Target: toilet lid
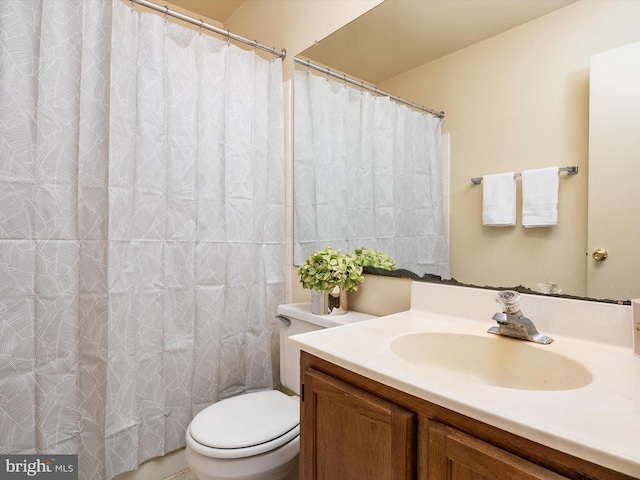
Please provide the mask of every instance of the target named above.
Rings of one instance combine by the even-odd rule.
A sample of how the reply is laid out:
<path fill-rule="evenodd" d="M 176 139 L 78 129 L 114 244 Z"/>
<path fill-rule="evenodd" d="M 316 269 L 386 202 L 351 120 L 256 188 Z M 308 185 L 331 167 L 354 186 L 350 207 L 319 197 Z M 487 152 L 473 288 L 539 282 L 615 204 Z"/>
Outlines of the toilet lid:
<path fill-rule="evenodd" d="M 199 443 L 209 447 L 221 449 L 233 449 L 244 448 L 268 442 L 283 435 L 299 425 L 299 402 L 296 397 L 290 397 L 276 390 L 245 394 L 223 400 L 206 408 L 196 415 L 189 427 L 192 438 Z"/>

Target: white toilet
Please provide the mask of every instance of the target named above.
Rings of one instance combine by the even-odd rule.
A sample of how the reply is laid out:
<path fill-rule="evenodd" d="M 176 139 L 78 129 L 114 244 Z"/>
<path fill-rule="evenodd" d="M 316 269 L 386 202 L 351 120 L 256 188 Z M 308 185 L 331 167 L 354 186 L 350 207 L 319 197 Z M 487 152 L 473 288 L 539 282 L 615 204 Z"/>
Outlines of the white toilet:
<path fill-rule="evenodd" d="M 193 473 L 201 480 L 294 480 L 298 478 L 299 426 L 299 398 L 295 396 L 290 397 L 276 390 L 250 393 L 223 400 L 206 408 L 196 415 L 187 429 L 186 440 L 186 461 Z M 278 306 L 280 325 L 280 371 L 282 385 L 299 395 L 300 386 L 299 350 L 287 342 L 289 336 L 367 319 L 373 317 L 353 311 L 341 316 L 319 316 L 310 313 L 310 304 L 290 304 Z"/>

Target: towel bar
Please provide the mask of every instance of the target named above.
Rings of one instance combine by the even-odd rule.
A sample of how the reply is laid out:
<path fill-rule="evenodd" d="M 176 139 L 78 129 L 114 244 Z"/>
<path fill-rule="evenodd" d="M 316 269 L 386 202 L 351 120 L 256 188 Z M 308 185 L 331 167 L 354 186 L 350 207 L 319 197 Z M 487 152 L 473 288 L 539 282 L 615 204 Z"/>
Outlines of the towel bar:
<path fill-rule="evenodd" d="M 559 171 L 564 171 L 568 173 L 568 175 L 574 175 L 578 174 L 578 166 L 570 166 L 566 167 L 563 167 L 559 168 Z M 482 183 L 482 177 L 471 177 L 471 182 L 476 185 L 478 185 Z M 516 177 L 520 177 L 522 173 L 515 173 L 514 176 Z"/>

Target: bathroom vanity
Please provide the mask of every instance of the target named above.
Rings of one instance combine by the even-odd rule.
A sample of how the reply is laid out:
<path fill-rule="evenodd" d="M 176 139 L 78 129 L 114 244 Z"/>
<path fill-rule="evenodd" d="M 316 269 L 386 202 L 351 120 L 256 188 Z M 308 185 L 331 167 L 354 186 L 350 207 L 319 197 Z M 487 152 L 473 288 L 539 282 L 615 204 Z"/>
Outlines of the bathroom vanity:
<path fill-rule="evenodd" d="M 462 480 L 498 479 L 511 480 L 542 479 L 629 479 L 634 478 L 525 439 L 374 381 L 303 352 L 301 357 L 302 377 L 305 389 L 301 420 L 301 479 L 314 480 L 343 478 L 351 480 L 397 479 Z"/>
<path fill-rule="evenodd" d="M 548 346 L 487 334 L 495 308 L 490 291 L 435 285 L 413 284 L 411 310 L 357 324 L 292 337 L 290 341 L 301 349 L 302 414 L 301 419 L 301 475 L 303 480 L 356 479 L 446 479 L 469 480 L 492 479 L 640 479 L 640 359 L 633 356 L 630 344 L 631 326 L 630 307 L 527 296 L 523 300 L 523 311 L 535 321 L 540 331 L 556 339 Z M 428 353 L 440 349 L 435 356 Z"/>

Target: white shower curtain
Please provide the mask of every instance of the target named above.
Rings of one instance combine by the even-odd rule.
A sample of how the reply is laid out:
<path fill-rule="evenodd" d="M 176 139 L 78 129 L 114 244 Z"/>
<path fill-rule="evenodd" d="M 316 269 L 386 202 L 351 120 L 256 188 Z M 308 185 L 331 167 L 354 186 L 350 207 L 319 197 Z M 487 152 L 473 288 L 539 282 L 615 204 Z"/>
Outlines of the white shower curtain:
<path fill-rule="evenodd" d="M 428 273 L 450 278 L 447 226 L 444 215 L 441 119 L 413 110 L 386 97 L 378 97 L 329 78 L 301 71 L 295 71 L 294 138 L 294 262 L 302 262 L 312 253 L 329 245 L 347 252 L 364 246 L 388 253 L 398 266 L 420 275 Z"/>
<path fill-rule="evenodd" d="M 0 2 L 0 367 L 0 453 L 78 453 L 81 479 L 104 479 L 137 467 L 140 462 L 183 446 L 186 425 L 198 411 L 221 398 L 272 387 L 277 373 L 277 334 L 272 320 L 276 305 L 284 300 L 284 200 L 282 76 L 280 60 L 269 61 L 215 38 L 165 22 L 157 15 L 133 12 L 118 0 L 7 0 Z"/>

